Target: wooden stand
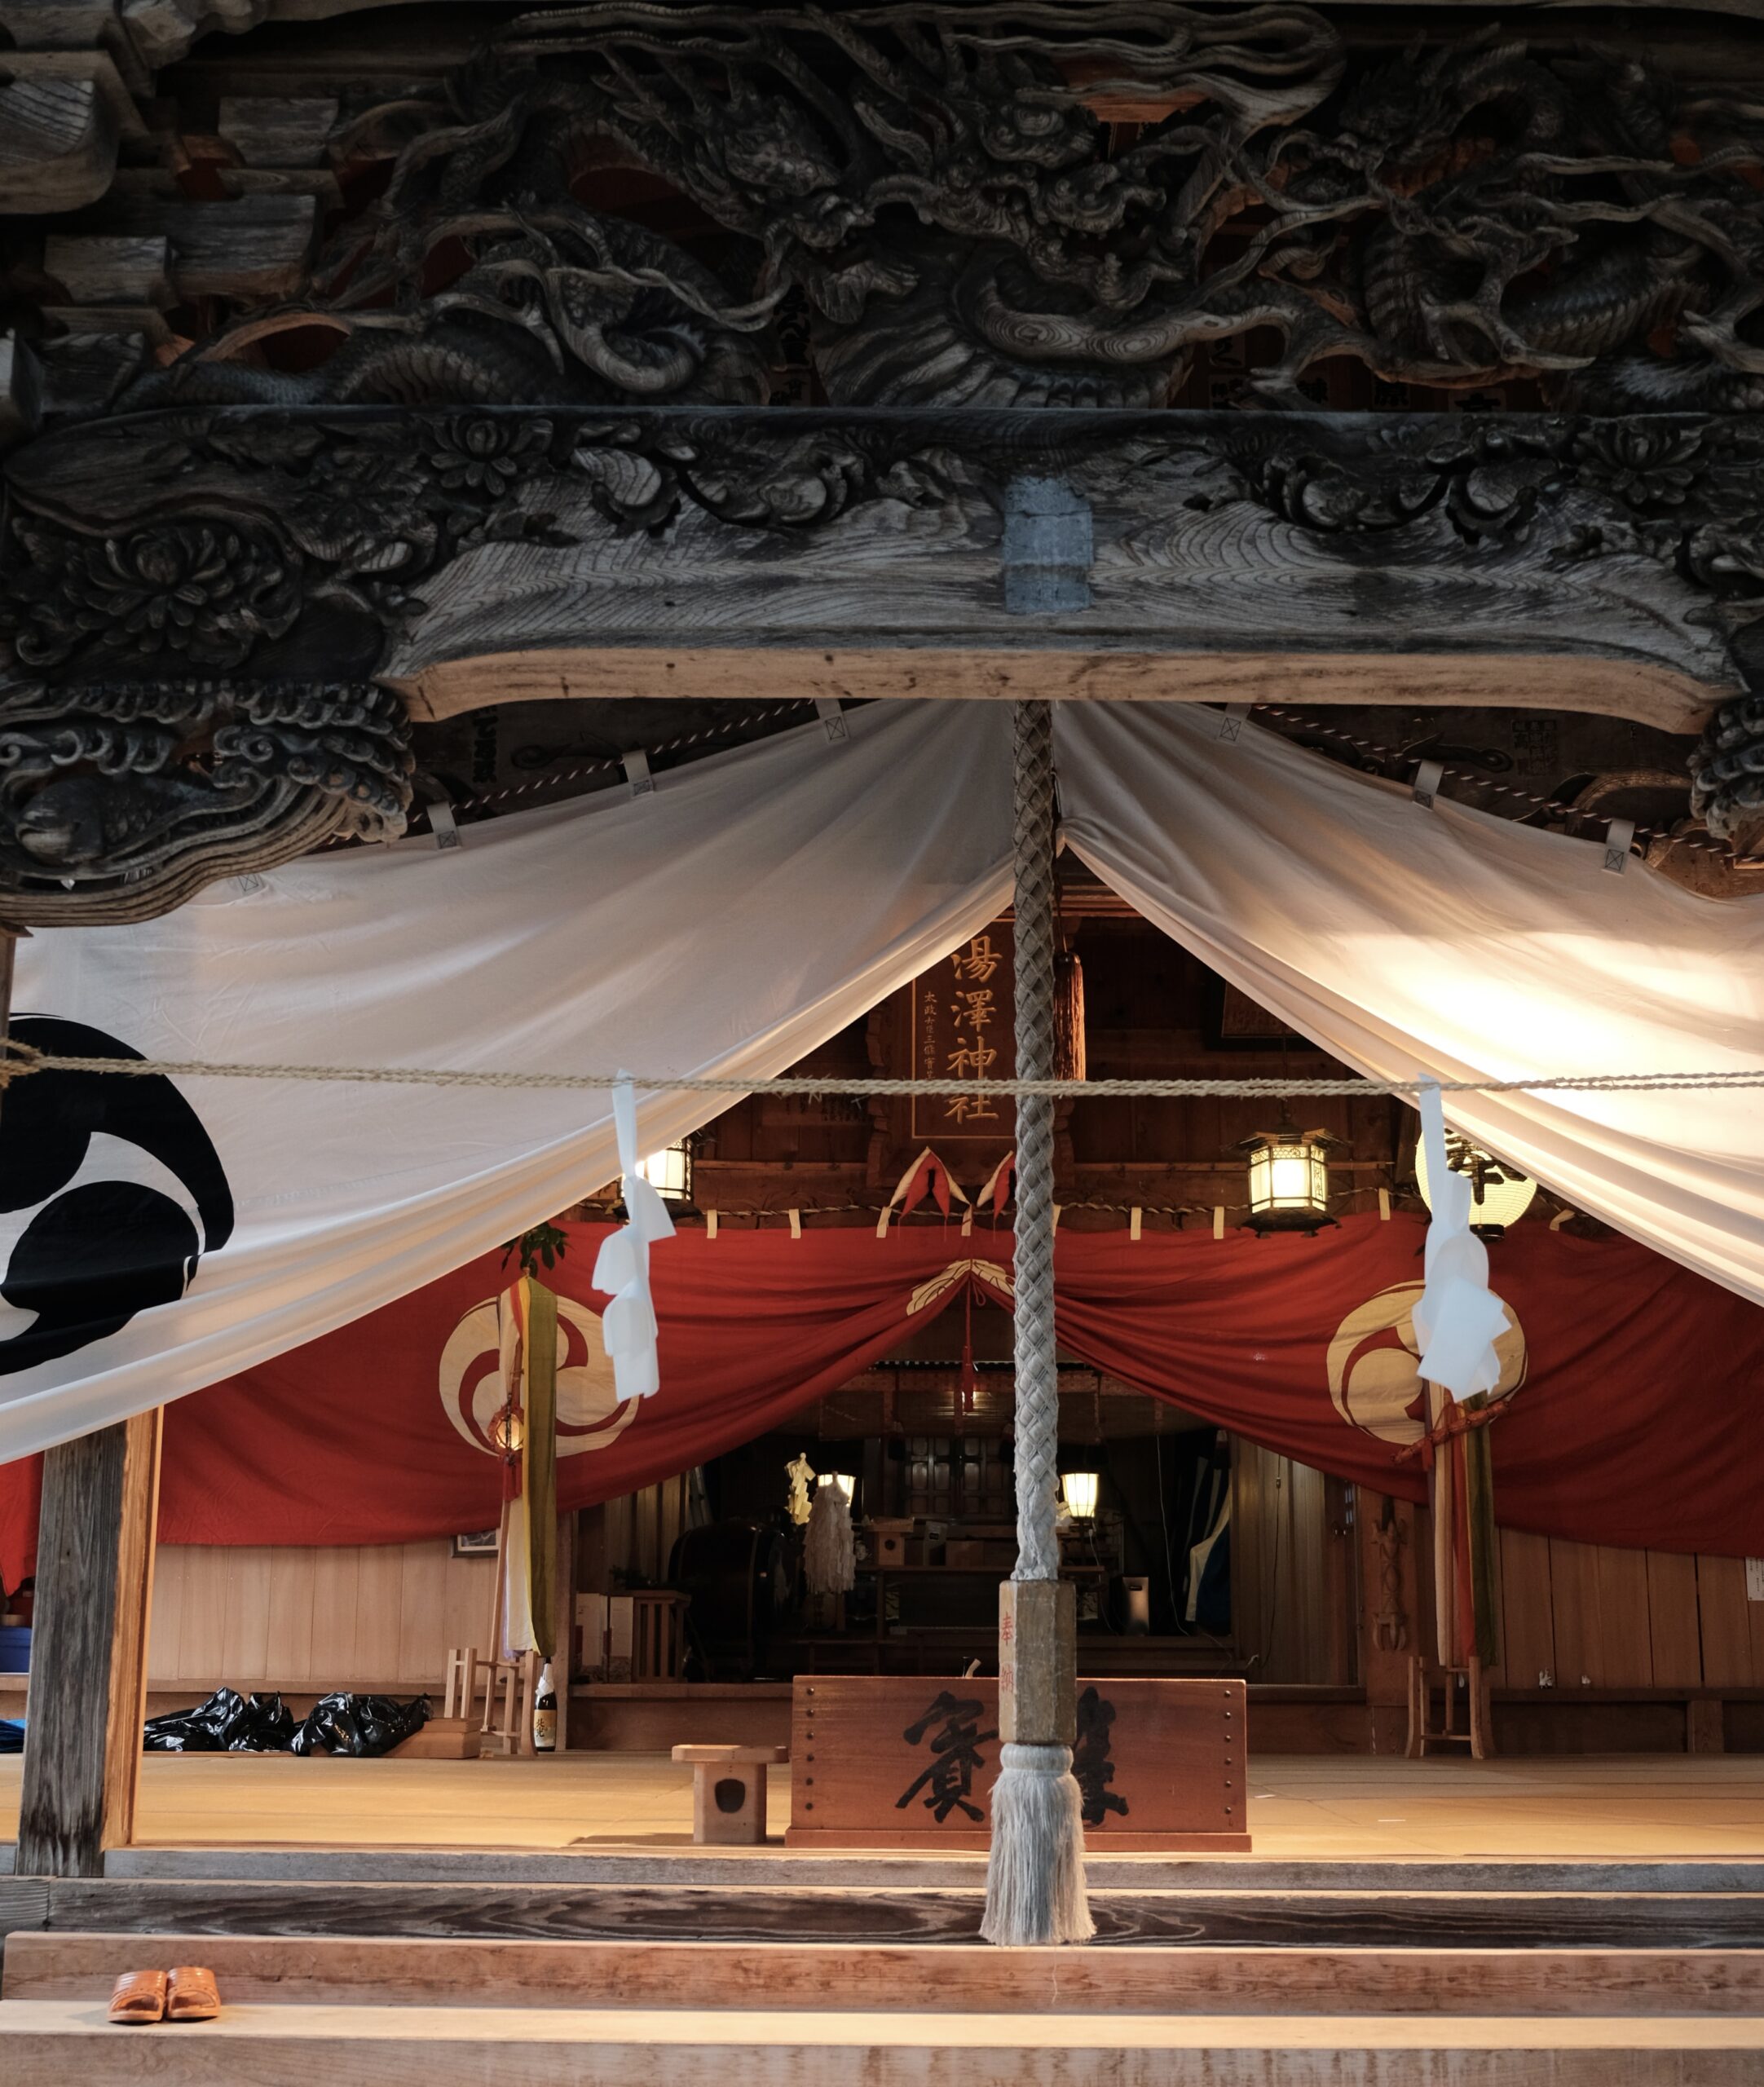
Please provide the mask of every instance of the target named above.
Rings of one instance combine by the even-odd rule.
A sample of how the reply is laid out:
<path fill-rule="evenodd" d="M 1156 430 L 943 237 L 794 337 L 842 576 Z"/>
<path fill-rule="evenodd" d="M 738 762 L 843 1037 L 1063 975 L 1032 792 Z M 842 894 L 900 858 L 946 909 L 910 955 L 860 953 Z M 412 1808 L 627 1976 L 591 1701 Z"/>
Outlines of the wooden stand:
<path fill-rule="evenodd" d="M 1444 1668 L 1443 1723 L 1436 1728 L 1429 1726 L 1431 1688 L 1425 1658 L 1412 1654 L 1409 1662 L 1409 1725 L 1406 1757 L 1423 1758 L 1430 1745 L 1467 1745 L 1473 1759 L 1483 1760 L 1493 1750 L 1490 1744 L 1488 1688 L 1482 1662 L 1472 1654 L 1466 1667 Z M 1467 1724 L 1460 1727 L 1454 1720 L 1453 1711 L 1457 1693 L 1453 1683 L 1461 1677 L 1465 1682 Z"/>
<path fill-rule="evenodd" d="M 788 1759 L 788 1749 L 774 1745 L 676 1745 L 671 1751 L 673 1760 L 694 1766 L 694 1844 L 759 1846 L 766 1838 L 767 1767 Z"/>

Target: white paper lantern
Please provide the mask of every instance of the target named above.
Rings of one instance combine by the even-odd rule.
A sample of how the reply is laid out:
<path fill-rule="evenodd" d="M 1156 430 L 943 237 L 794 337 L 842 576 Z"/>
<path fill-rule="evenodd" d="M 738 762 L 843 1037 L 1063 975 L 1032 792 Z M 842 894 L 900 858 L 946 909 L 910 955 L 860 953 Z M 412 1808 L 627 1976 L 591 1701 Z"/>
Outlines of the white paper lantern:
<path fill-rule="evenodd" d="M 1480 1235 L 1497 1237 L 1517 1221 L 1529 1207 L 1537 1191 L 1537 1181 L 1448 1127 L 1445 1137 L 1448 1164 L 1453 1172 L 1466 1176 L 1471 1184 L 1471 1229 Z M 1424 1141 L 1417 1146 L 1416 1161 L 1418 1190 L 1431 1211 L 1432 1204 Z"/>

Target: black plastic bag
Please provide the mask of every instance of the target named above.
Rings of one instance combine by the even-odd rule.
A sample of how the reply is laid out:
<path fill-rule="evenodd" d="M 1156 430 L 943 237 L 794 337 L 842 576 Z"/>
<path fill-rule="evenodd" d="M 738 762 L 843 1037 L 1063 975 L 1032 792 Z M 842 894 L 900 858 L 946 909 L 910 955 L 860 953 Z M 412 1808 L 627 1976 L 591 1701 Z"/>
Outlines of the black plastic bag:
<path fill-rule="evenodd" d="M 190 1753 L 288 1750 L 294 1733 L 294 1720 L 279 1695 L 253 1696 L 248 1700 L 223 1687 L 198 1707 L 148 1719 L 143 1731 L 143 1750 Z"/>
<path fill-rule="evenodd" d="M 430 1715 L 427 1697 L 420 1697 L 404 1704 L 386 1696 L 336 1692 L 320 1699 L 293 1733 L 289 1748 L 301 1756 L 324 1754 L 369 1758 L 385 1754 L 421 1728 Z"/>

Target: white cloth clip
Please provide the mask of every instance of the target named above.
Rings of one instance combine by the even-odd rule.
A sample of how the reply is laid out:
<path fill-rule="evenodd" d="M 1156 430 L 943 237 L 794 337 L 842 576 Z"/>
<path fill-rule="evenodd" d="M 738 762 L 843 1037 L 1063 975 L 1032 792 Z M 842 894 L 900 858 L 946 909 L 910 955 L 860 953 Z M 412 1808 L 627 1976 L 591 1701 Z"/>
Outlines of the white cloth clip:
<path fill-rule="evenodd" d="M 1627 818 L 1615 818 L 1608 823 L 1604 841 L 1603 870 L 1608 873 L 1624 874 L 1636 831 L 1635 821 Z"/>
<path fill-rule="evenodd" d="M 849 743 L 849 727 L 844 713 L 840 699 L 835 697 L 816 698 L 815 705 L 818 715 L 822 721 L 827 742 L 835 744 Z"/>
<path fill-rule="evenodd" d="M 1235 743 L 1240 739 L 1243 726 L 1250 718 L 1254 706 L 1247 703 L 1236 703 L 1227 706 L 1220 719 L 1218 737 L 1221 742 Z"/>
<path fill-rule="evenodd" d="M 638 748 L 626 752 L 620 757 L 633 799 L 642 798 L 655 793 L 656 784 L 651 772 L 646 752 Z"/>
<path fill-rule="evenodd" d="M 1444 764 L 1435 759 L 1422 761 L 1418 770 L 1413 784 L 1412 792 L 1414 801 L 1424 808 L 1432 810 L 1444 776 Z"/>

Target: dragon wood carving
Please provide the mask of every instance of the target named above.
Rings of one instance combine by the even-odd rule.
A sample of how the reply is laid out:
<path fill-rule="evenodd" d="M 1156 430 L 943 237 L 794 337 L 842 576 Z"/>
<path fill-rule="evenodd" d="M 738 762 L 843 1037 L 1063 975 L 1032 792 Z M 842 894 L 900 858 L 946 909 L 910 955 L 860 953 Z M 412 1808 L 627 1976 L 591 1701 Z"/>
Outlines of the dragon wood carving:
<path fill-rule="evenodd" d="M 163 909 L 207 876 L 293 855 L 323 832 L 398 831 L 411 788 L 401 707 L 368 686 L 450 572 L 491 545 L 539 551 L 623 532 L 663 559 L 691 514 L 737 532 L 817 530 L 881 499 L 988 510 L 1021 456 L 1215 458 L 1237 500 L 1316 541 L 1376 541 L 1382 557 L 1475 561 L 1529 540 L 1556 571 L 1621 550 L 1655 562 L 1742 634 L 1764 609 L 1758 434 L 1749 415 L 1764 408 L 1764 108 L 1720 82 L 1682 82 L 1633 57 L 1524 37 L 1352 51 L 1323 15 L 1296 5 L 1201 11 L 1133 0 L 910 0 L 832 8 L 618 4 L 522 19 L 442 87 L 352 113 L 333 142 L 339 170 L 379 170 L 378 199 L 340 218 L 302 298 L 236 311 L 172 361 L 140 371 L 108 421 L 53 430 L 14 456 L 0 575 L 0 911 L 15 920 L 135 918 Z M 1716 832 L 1764 820 L 1764 703 L 1724 712 L 1698 760 L 1697 801 Z M 1334 405 L 1412 406 L 1500 386 L 1508 413 L 1426 418 L 1356 412 L 1319 445 L 1300 418 L 1325 382 Z M 1197 402 L 1228 346 L 1255 413 L 1163 413 Z M 765 404 L 793 351 L 809 365 L 790 382 L 833 402 L 828 414 Z"/>
<path fill-rule="evenodd" d="M 1534 381 L 1550 405 L 1746 411 L 1764 404 L 1763 111 L 1742 94 L 1682 85 L 1634 59 L 1491 37 L 1352 55 L 1320 14 L 1284 4 L 1212 12 L 1116 0 L 1031 0 L 951 8 L 911 1 L 841 11 L 606 4 L 528 18 L 436 94 L 365 113 L 338 143 L 342 156 L 392 161 L 382 200 L 337 234 L 312 301 L 245 318 L 136 390 L 131 404 L 169 399 L 753 402 L 765 396 L 771 320 L 788 298 L 807 302 L 815 373 L 827 397 L 845 404 L 1149 406 L 1170 401 L 1202 346 L 1268 329 L 1252 386 L 1264 404 L 1300 405 L 1306 373 L 1330 359 L 1357 360 L 1385 382 L 1466 389 Z M 607 167 L 642 170 L 701 215 L 714 266 L 659 233 L 584 206 L 575 193 Z M 269 333 L 319 321 L 347 338 L 331 362 L 298 377 L 262 368 L 254 355 Z M 454 280 L 424 293 L 441 254 L 456 255 Z M 1123 126 L 1097 113 L 1126 107 L 1145 119 Z"/>

